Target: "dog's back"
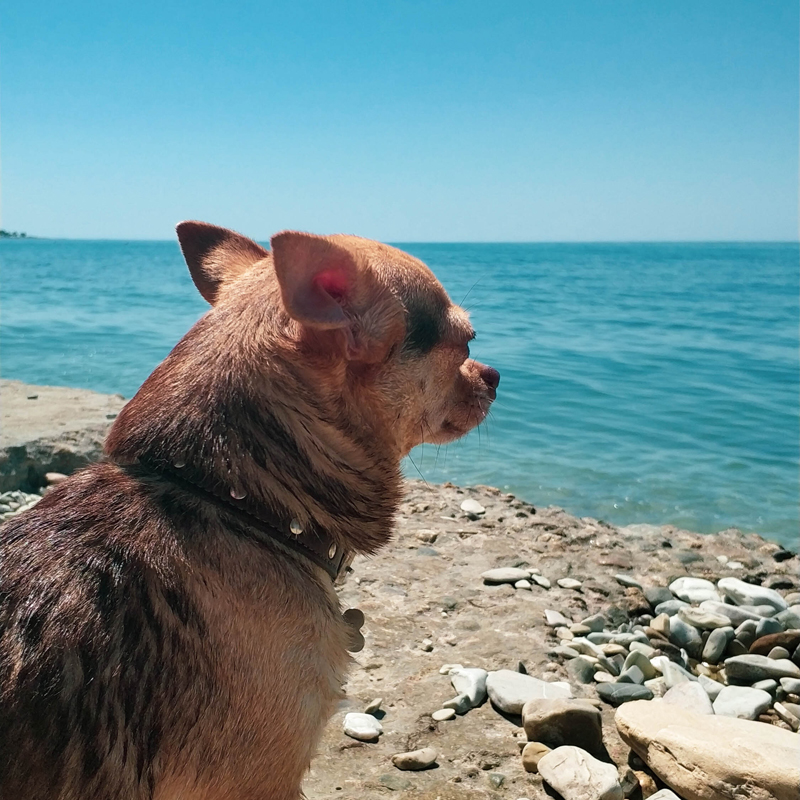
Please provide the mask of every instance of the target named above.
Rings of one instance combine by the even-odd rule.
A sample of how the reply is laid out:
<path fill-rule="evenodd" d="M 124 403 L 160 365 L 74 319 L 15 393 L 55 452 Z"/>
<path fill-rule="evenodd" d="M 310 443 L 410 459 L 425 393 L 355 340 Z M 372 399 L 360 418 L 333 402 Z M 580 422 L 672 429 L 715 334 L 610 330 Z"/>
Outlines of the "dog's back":
<path fill-rule="evenodd" d="M 244 537 L 214 531 L 221 522 L 179 491 L 110 464 L 92 466 L 47 495 L 33 510 L 0 528 L 0 560 L 3 570 L 0 604 L 0 798 L 4 800 L 179 797 L 215 798 L 257 796 L 294 797 L 315 745 L 314 732 L 329 714 L 344 675 L 344 641 L 334 597 L 301 563 L 268 551 Z"/>

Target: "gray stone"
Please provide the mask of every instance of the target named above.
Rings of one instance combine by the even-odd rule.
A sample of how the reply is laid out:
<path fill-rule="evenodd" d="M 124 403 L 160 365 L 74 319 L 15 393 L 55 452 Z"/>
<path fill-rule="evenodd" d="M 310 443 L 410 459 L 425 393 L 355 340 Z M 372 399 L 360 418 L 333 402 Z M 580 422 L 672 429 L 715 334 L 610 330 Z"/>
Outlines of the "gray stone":
<path fill-rule="evenodd" d="M 786 629 L 800 629 L 800 606 L 792 606 L 792 607 L 784 611 L 778 613 L 775 617 L 784 627 Z"/>
<path fill-rule="evenodd" d="M 698 679 L 693 674 L 670 660 L 665 655 L 651 659 L 651 664 L 658 670 L 660 670 L 668 688 L 672 688 L 674 686 L 687 681 L 695 681 Z"/>
<path fill-rule="evenodd" d="M 667 690 L 663 697 L 663 702 L 673 704 L 694 712 L 702 714 L 715 714 L 710 697 L 699 682 L 687 682 L 689 681 L 677 685 Z"/>
<path fill-rule="evenodd" d="M 772 698 L 770 694 L 762 690 L 741 686 L 725 686 L 713 703 L 714 712 L 718 715 L 753 720 L 770 707 L 772 703 Z"/>
<path fill-rule="evenodd" d="M 528 570 L 516 568 L 506 567 L 502 568 L 491 569 L 481 574 L 481 577 L 485 584 L 496 585 L 506 583 L 513 584 L 521 580 L 528 579 L 530 574 Z"/>
<path fill-rule="evenodd" d="M 354 739 L 367 742 L 377 741 L 378 737 L 384 732 L 381 723 L 371 714 L 351 712 L 345 715 L 343 726 L 344 733 Z"/>
<path fill-rule="evenodd" d="M 644 679 L 648 680 L 656 677 L 656 670 L 647 656 L 637 650 L 632 650 L 624 661 L 623 667 L 623 671 L 634 665 L 638 667 L 641 671 Z M 652 654 L 655 655 L 655 650 Z"/>
<path fill-rule="evenodd" d="M 683 621 L 678 615 L 672 617 L 670 622 L 671 628 L 669 640 L 677 646 L 685 649 L 692 658 L 700 658 L 703 647 L 703 642 L 699 632 L 696 628 Z"/>
<path fill-rule="evenodd" d="M 563 626 L 568 628 L 572 623 L 564 615 L 557 611 L 549 609 L 544 609 L 546 626 L 555 628 Z"/>
<path fill-rule="evenodd" d="M 663 697 L 667 690 L 667 686 L 662 676 L 648 680 L 646 680 L 643 685 L 651 690 L 655 698 Z"/>
<path fill-rule="evenodd" d="M 667 587 L 644 587 L 642 591 L 646 599 L 654 609 L 655 608 L 662 603 L 673 599 L 672 593 Z"/>
<path fill-rule="evenodd" d="M 466 714 L 473 706 L 468 695 L 464 694 L 460 694 L 455 697 L 442 703 L 443 710 L 452 710 L 457 714 Z"/>
<path fill-rule="evenodd" d="M 732 624 L 735 628 L 742 624 L 745 620 L 754 620 L 756 622 L 764 618 L 760 615 L 734 605 L 715 601 L 703 601 L 698 608 L 714 613 L 722 614 L 730 619 Z"/>
<path fill-rule="evenodd" d="M 739 579 L 730 577 L 720 579 L 717 585 L 720 591 L 735 604 L 741 606 L 748 606 L 769 605 L 779 612 L 785 610 L 788 606 L 784 599 L 777 591 L 765 587 L 747 583 Z"/>
<path fill-rule="evenodd" d="M 720 598 L 716 588 L 712 582 L 701 578 L 689 577 L 682 577 L 672 582 L 668 587 L 676 597 L 688 603 L 698 603 L 708 600 L 719 600 Z"/>
<path fill-rule="evenodd" d="M 698 682 L 700 686 L 702 686 L 712 703 L 716 699 L 723 688 L 722 684 L 702 674 L 698 676 Z"/>
<path fill-rule="evenodd" d="M 603 755 L 602 730 L 602 715 L 598 708 L 583 700 L 553 699 L 536 699 L 527 702 L 522 709 L 522 720 L 524 729 L 529 741 L 541 742 L 552 749 L 563 745 L 575 745 L 595 755 Z"/>
<path fill-rule="evenodd" d="M 438 756 L 437 751 L 432 746 L 416 750 L 392 755 L 392 762 L 398 769 L 405 770 L 415 771 L 429 768 L 435 763 Z"/>
<path fill-rule="evenodd" d="M 567 671 L 571 679 L 577 683 L 586 684 L 592 683 L 594 675 L 597 670 L 597 665 L 586 656 L 580 656 L 571 660 L 567 664 Z"/>
<path fill-rule="evenodd" d="M 752 620 L 746 620 L 737 627 L 735 631 L 735 638 L 742 643 L 745 647 L 749 647 L 755 640 L 755 631 L 758 624 Z"/>
<path fill-rule="evenodd" d="M 696 628 L 703 630 L 712 630 L 731 626 L 731 622 L 729 618 L 723 615 L 704 609 L 686 606 L 678 610 L 677 616 L 682 620 Z"/>
<path fill-rule="evenodd" d="M 790 655 L 789 651 L 785 648 L 781 646 L 777 646 L 772 648 L 768 654 L 768 658 L 776 660 L 781 659 L 789 659 Z"/>
<path fill-rule="evenodd" d="M 538 574 L 530 574 L 530 580 L 534 582 L 541 587 L 548 590 L 551 586 L 550 580 L 543 576 Z"/>
<path fill-rule="evenodd" d="M 763 636 L 782 632 L 784 628 L 780 621 L 774 618 L 763 618 L 757 622 L 755 633 L 755 638 L 758 639 Z"/>
<path fill-rule="evenodd" d="M 729 643 L 734 637 L 734 630 L 731 626 L 718 628 L 712 631 L 705 643 L 702 653 L 702 660 L 712 664 L 717 664 L 722 658 Z"/>
<path fill-rule="evenodd" d="M 596 689 L 599 697 L 613 706 L 618 706 L 629 701 L 640 700 L 651 700 L 653 697 L 653 691 L 647 687 L 641 685 L 630 683 L 603 683 L 597 685 Z"/>
<path fill-rule="evenodd" d="M 378 778 L 381 785 L 386 787 L 392 791 L 404 791 L 412 788 L 413 784 L 411 781 L 396 774 L 383 774 Z"/>
<path fill-rule="evenodd" d="M 480 668 L 464 668 L 462 669 L 452 670 L 449 674 L 452 686 L 458 694 L 466 694 L 470 701 L 471 706 L 475 707 L 479 705 L 484 701 L 487 691 L 487 680 L 488 672 Z"/>
<path fill-rule="evenodd" d="M 431 714 L 432 720 L 439 722 L 446 721 L 452 719 L 456 716 L 456 711 L 452 708 L 443 708 L 435 711 Z"/>
<path fill-rule="evenodd" d="M 585 751 L 577 747 L 566 745 L 557 748 L 540 759 L 538 763 L 538 770 L 544 781 L 566 800 L 623 800 L 623 794 L 616 767 L 598 760 Z"/>
<path fill-rule="evenodd" d="M 774 679 L 763 679 L 765 680 L 758 681 L 752 684 L 752 688 L 761 690 L 769 693 L 774 696 L 778 686 L 778 682 Z"/>
<path fill-rule="evenodd" d="M 599 645 L 611 642 L 614 634 L 606 631 L 599 632 L 591 632 L 585 637 L 594 644 L 598 644 Z"/>
<path fill-rule="evenodd" d="M 557 580 L 557 584 L 562 588 L 567 589 L 580 589 L 582 585 L 581 581 L 571 578 L 563 578 Z"/>
<path fill-rule="evenodd" d="M 605 618 L 600 614 L 596 614 L 581 620 L 582 624 L 586 626 L 590 629 L 590 632 L 600 632 L 604 630 L 605 626 Z"/>
<path fill-rule="evenodd" d="M 793 731 L 798 731 L 800 728 L 800 717 L 798 717 L 782 703 L 777 702 L 773 705 L 773 709 L 780 719 L 789 725 Z"/>
<path fill-rule="evenodd" d="M 616 581 L 621 585 L 625 587 L 633 587 L 638 589 L 643 590 L 641 583 L 632 576 L 621 573 L 619 573 L 614 576 Z"/>
<path fill-rule="evenodd" d="M 364 713 L 373 714 L 377 713 L 381 708 L 382 702 L 382 698 L 379 697 L 372 700 L 364 709 Z"/>
<path fill-rule="evenodd" d="M 800 678 L 782 677 L 784 678 L 780 678 L 780 685 L 787 693 L 800 694 Z"/>
<path fill-rule="evenodd" d="M 489 672 L 486 682 L 486 687 L 493 705 L 508 714 L 520 714 L 525 703 L 533 699 L 547 698 L 551 699 L 562 698 L 570 698 L 572 694 L 569 684 L 562 682 L 546 682 L 533 677 L 509 670 L 503 670 Z"/>
<path fill-rule="evenodd" d="M 513 586 L 517 589 L 527 590 L 531 590 L 532 586 L 531 582 L 527 579 L 522 579 L 515 582 Z"/>
<path fill-rule="evenodd" d="M 618 683 L 622 683 L 643 684 L 645 679 L 643 672 L 638 666 L 633 665 L 622 671 L 617 680 Z"/>
<path fill-rule="evenodd" d="M 670 617 L 673 617 L 681 607 L 688 605 L 686 602 L 678 599 L 673 599 L 659 604 L 654 610 L 657 615 L 666 614 Z"/>
<path fill-rule="evenodd" d="M 583 637 L 592 632 L 591 628 L 581 623 L 573 623 L 569 629 L 574 636 L 579 637 Z"/>
<path fill-rule="evenodd" d="M 580 655 L 579 651 L 572 648 L 568 645 L 558 645 L 548 652 L 553 655 L 557 655 L 569 659 L 578 657 Z"/>
<path fill-rule="evenodd" d="M 788 659 L 772 659 L 766 656 L 747 654 L 726 659 L 725 666 L 726 674 L 730 683 L 741 684 L 751 684 L 757 681 L 770 678 L 779 679 L 783 677 L 800 678 L 800 668 Z"/>

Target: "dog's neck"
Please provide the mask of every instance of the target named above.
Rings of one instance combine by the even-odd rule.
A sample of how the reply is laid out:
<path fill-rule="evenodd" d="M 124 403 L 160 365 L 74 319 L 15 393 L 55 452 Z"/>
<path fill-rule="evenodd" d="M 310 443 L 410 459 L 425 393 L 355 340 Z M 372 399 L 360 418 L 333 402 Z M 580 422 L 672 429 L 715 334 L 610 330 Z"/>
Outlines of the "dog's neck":
<path fill-rule="evenodd" d="M 203 362 L 203 351 L 185 345 L 188 334 L 119 414 L 105 443 L 106 456 L 121 464 L 141 462 L 169 465 L 190 481 L 211 492 L 247 502 L 248 508 L 263 508 L 298 520 L 301 525 L 311 523 L 328 532 L 339 546 L 358 552 L 374 552 L 389 539 L 401 492 L 399 464 L 374 437 L 349 429 L 340 406 L 297 378 L 286 365 L 231 371 L 220 360 Z"/>

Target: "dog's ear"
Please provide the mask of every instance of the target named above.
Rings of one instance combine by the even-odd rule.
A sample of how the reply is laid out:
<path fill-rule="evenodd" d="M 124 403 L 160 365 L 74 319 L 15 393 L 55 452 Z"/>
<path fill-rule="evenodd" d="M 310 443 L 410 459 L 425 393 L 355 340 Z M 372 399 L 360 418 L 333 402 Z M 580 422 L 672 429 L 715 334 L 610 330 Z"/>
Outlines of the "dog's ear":
<path fill-rule="evenodd" d="M 218 296 L 221 285 L 233 279 L 251 267 L 254 263 L 268 257 L 269 253 L 255 242 L 231 230 L 196 221 L 185 221 L 178 224 L 176 228 L 179 244 L 193 280 L 199 292 L 209 304 L 214 305 Z"/>
<path fill-rule="evenodd" d="M 357 287 L 358 269 L 353 256 L 349 251 L 324 237 L 290 231 L 285 231 L 272 236 L 271 243 L 275 271 L 278 279 L 285 308 L 292 318 L 306 325 L 323 329 L 347 328 L 351 322 L 344 310 L 352 301 Z"/>

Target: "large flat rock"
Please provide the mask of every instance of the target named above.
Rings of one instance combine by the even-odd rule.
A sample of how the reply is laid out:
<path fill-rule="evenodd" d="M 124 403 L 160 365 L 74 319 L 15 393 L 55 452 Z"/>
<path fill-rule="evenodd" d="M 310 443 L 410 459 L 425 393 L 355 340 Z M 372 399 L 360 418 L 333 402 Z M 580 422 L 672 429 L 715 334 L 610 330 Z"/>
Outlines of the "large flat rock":
<path fill-rule="evenodd" d="M 750 800 L 797 800 L 800 783 L 800 735 L 765 723 L 729 717 L 703 715 L 660 701 L 636 701 L 621 706 L 616 713 L 615 720 L 620 735 L 660 778 L 685 800 L 721 800 L 746 797 Z"/>
<path fill-rule="evenodd" d="M 45 484 L 44 475 L 48 472 L 59 472 L 67 474 L 101 457 L 103 441 L 114 419 L 126 402 L 122 395 L 106 395 L 87 390 L 59 387 L 29 385 L 16 380 L 0 380 L 0 493 L 20 488 L 31 490 Z"/>

